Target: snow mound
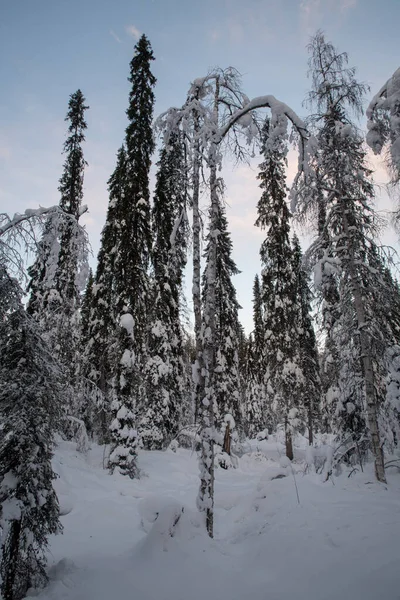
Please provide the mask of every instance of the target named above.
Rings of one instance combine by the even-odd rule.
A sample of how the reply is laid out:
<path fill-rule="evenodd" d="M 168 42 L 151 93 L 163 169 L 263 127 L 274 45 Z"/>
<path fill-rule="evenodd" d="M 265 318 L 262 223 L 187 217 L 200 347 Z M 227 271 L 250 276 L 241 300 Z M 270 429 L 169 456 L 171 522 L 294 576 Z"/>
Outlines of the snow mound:
<path fill-rule="evenodd" d="M 179 501 L 170 497 L 158 497 L 154 496 L 142 500 L 139 506 L 139 511 L 142 520 L 141 522 L 143 529 L 147 532 L 147 536 L 139 542 L 137 549 L 142 556 L 151 554 L 160 549 L 165 552 L 197 537 L 202 537 L 207 539 L 201 520 L 201 516 L 196 512 L 186 507 Z"/>

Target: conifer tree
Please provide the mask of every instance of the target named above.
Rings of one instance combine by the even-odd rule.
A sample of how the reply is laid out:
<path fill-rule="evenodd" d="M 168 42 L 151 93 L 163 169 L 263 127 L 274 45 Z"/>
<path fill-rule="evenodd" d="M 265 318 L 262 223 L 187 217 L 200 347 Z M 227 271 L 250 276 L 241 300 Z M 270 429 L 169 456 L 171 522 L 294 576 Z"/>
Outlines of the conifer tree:
<path fill-rule="evenodd" d="M 300 309 L 299 319 L 300 319 L 299 327 L 300 363 L 304 379 L 302 387 L 302 403 L 305 411 L 304 422 L 307 423 L 309 444 L 312 445 L 319 418 L 319 405 L 321 390 L 319 368 L 319 363 L 315 333 L 311 316 L 311 300 L 312 298 L 307 275 L 302 264 L 302 253 L 298 237 L 294 234 L 292 243 L 293 253 L 293 265 L 294 271 L 297 275 L 297 290 L 298 302 Z"/>
<path fill-rule="evenodd" d="M 313 120 L 318 146 L 311 161 L 305 188 L 305 196 L 317 179 L 325 201 L 326 217 L 323 229 L 323 252 L 321 257 L 321 232 L 310 253 L 318 267 L 317 281 L 324 285 L 326 272 L 335 278 L 337 293 L 335 310 L 337 316 L 330 331 L 330 338 L 336 340 L 336 347 L 340 349 L 338 394 L 333 399 L 335 406 L 336 430 L 343 441 L 350 436 L 354 444 L 368 437 L 375 460 L 376 477 L 380 481 L 385 481 L 384 462 L 379 426 L 384 400 L 379 390 L 383 389 L 384 358 L 387 350 L 396 342 L 395 323 L 385 316 L 378 318 L 388 297 L 388 288 L 383 277 L 384 261 L 377 244 L 378 223 L 373 207 L 374 191 L 370 171 L 367 166 L 363 141 L 352 121 L 353 116 L 361 113 L 366 86 L 355 80 L 355 69 L 348 67 L 347 53 L 339 53 L 319 31 L 310 43 L 310 71 L 313 85 L 309 97 L 314 116 Z M 379 299 L 374 291 L 379 289 Z"/>
<path fill-rule="evenodd" d="M 93 292 L 94 278 L 92 269 L 90 269 L 85 291 L 82 299 L 81 306 L 81 330 L 80 341 L 83 352 L 88 340 L 86 337 L 89 328 L 90 316 L 90 312 L 93 300 Z"/>
<path fill-rule="evenodd" d="M 95 420 L 93 424 L 94 433 L 101 442 L 108 443 L 110 436 L 109 428 L 111 420 L 111 405 L 115 385 L 117 356 L 117 317 L 115 307 L 114 280 L 114 268 L 120 230 L 119 223 L 122 218 L 126 183 L 126 152 L 123 145 L 118 151 L 116 167 L 108 182 L 109 202 L 105 225 L 102 231 L 100 248 L 97 259 L 97 267 L 91 295 L 90 310 L 87 328 L 83 329 L 83 337 L 88 341 L 83 352 L 84 360 L 84 373 L 87 379 L 94 383 L 100 392 Z"/>
<path fill-rule="evenodd" d="M 268 397 L 272 397 L 271 409 L 276 422 L 284 426 L 287 457 L 293 459 L 293 436 L 299 428 L 299 409 L 300 389 L 303 382 L 300 360 L 299 329 L 299 308 L 297 300 L 297 280 L 289 237 L 290 225 L 290 215 L 286 200 L 287 189 L 285 171 L 286 165 L 287 143 L 280 130 L 285 126 L 281 115 L 272 122 L 267 119 L 263 130 L 262 147 L 264 159 L 258 176 L 263 193 L 258 204 L 258 218 L 255 224 L 266 230 L 267 236 L 261 247 L 260 254 L 263 267 L 262 280 L 264 319 L 265 384 L 267 388 Z"/>
<path fill-rule="evenodd" d="M 78 223 L 82 208 L 84 170 L 86 163 L 84 159 L 82 147 L 87 126 L 84 116 L 86 110 L 85 99 L 81 91 L 77 90 L 70 98 L 65 120 L 69 123 L 68 136 L 64 144 L 65 163 L 59 187 L 60 195 L 60 212 L 55 214 L 47 223 L 36 261 L 29 271 L 31 278 L 29 287 L 31 295 L 27 311 L 39 322 L 45 336 L 68 376 L 69 387 L 74 386 L 77 373 L 79 334 L 79 317 L 80 293 L 84 286 L 88 270 L 88 254 L 86 234 Z M 71 388 L 66 394 L 66 410 L 69 414 L 76 413 L 77 408 L 73 406 L 73 393 Z"/>
<path fill-rule="evenodd" d="M 165 447 L 177 433 L 188 410 L 190 388 L 184 356 L 183 334 L 180 316 L 180 297 L 184 269 L 186 262 L 186 249 L 188 233 L 188 224 L 186 211 L 187 195 L 187 179 L 183 145 L 179 135 L 172 134 L 161 152 L 152 214 L 154 242 L 153 249 L 153 258 L 154 278 L 152 307 L 149 313 L 149 356 L 146 368 L 147 387 L 146 392 L 146 404 L 140 417 L 139 430 L 144 447 L 148 449 L 160 449 Z"/>
<path fill-rule="evenodd" d="M 258 361 L 261 366 L 263 352 L 264 342 L 263 306 L 263 298 L 259 275 L 256 273 L 253 286 L 253 317 L 254 327 L 253 331 L 254 345 L 254 351 L 258 357 Z"/>
<path fill-rule="evenodd" d="M 60 422 L 61 374 L 50 350 L 40 336 L 37 325 L 24 311 L 16 283 L 10 279 L 2 267 L 0 272 L 1 322 L 0 375 L 0 416 L 2 431 L 0 442 L 0 524 L 2 529 L 1 590 L 3 600 L 19 600 L 24 598 L 29 587 L 41 587 L 47 582 L 46 563 L 46 551 L 48 535 L 61 532 L 58 501 L 52 485 L 55 476 L 51 465 L 53 434 Z"/>
<path fill-rule="evenodd" d="M 245 429 L 246 433 L 249 438 L 254 438 L 265 429 L 265 406 L 263 400 L 264 397 L 263 392 L 264 387 L 262 381 L 264 373 L 260 371 L 260 366 L 258 361 L 259 356 L 255 349 L 253 334 L 250 334 L 248 342 L 247 352 L 246 369 L 245 378 L 246 376 L 245 401 Z"/>
<path fill-rule="evenodd" d="M 246 427 L 246 432 L 249 438 L 253 438 L 265 429 L 267 420 L 264 387 L 264 376 L 265 372 L 264 355 L 264 333 L 263 310 L 263 301 L 260 280 L 258 274 L 256 274 L 253 287 L 253 317 L 254 329 L 249 339 L 247 357 L 245 399 Z"/>
<path fill-rule="evenodd" d="M 218 219 L 214 220 L 214 226 L 218 232 L 216 244 L 215 313 L 216 318 L 215 359 L 214 387 L 216 400 L 215 417 L 215 424 L 224 434 L 225 430 L 225 415 L 232 415 L 237 429 L 242 429 L 241 414 L 242 410 L 241 406 L 239 360 L 239 344 L 240 326 L 238 318 L 239 304 L 236 297 L 236 291 L 231 278 L 240 273 L 232 257 L 232 243 L 228 228 L 228 224 L 224 207 L 219 201 Z M 203 278 L 203 297 L 207 296 L 210 241 L 210 232 L 207 237 L 207 245 L 205 251 L 206 263 Z"/>
<path fill-rule="evenodd" d="M 138 407 L 142 409 L 145 402 L 145 390 L 143 374 L 147 360 L 147 325 L 150 289 L 148 272 L 152 243 L 150 213 L 149 172 L 154 145 L 152 129 L 155 78 L 150 69 L 150 63 L 154 58 L 151 46 L 144 34 L 135 47 L 135 53 L 130 65 L 130 75 L 129 80 L 132 85 L 127 112 L 129 122 L 125 135 L 126 157 L 123 193 L 117 211 L 117 242 L 113 268 L 113 284 L 115 313 L 118 332 L 116 343 L 116 360 L 114 368 L 115 394 L 112 404 L 113 420 L 111 426 L 113 450 L 110 456 L 110 469 L 118 468 L 120 472 L 133 477 L 137 474 L 136 459 L 136 447 L 137 433 L 135 424 Z"/>

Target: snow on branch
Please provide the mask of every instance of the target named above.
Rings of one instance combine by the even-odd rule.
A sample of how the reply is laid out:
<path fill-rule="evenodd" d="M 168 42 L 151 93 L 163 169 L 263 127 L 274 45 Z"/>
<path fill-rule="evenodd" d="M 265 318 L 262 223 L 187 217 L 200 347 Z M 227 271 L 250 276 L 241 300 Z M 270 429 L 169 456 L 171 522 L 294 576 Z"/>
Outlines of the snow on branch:
<path fill-rule="evenodd" d="M 368 132 L 366 140 L 368 144 L 375 154 L 380 154 L 385 144 L 390 143 L 390 161 L 395 173 L 395 180 L 400 180 L 400 67 L 387 81 L 373 98 L 370 103 L 366 112 L 368 120 L 367 124 Z"/>
<path fill-rule="evenodd" d="M 45 215 L 55 212 L 60 211 L 59 206 L 54 206 L 47 208 L 41 207 L 37 209 L 26 209 L 24 213 L 15 213 L 13 217 L 14 218 L 10 218 L 7 213 L 0 213 L 0 222 L 2 223 L 0 226 L 0 237 L 7 233 L 11 229 L 19 226 L 25 221 L 32 220 L 32 219 L 36 220 Z"/>
<path fill-rule="evenodd" d="M 46 222 L 50 219 L 60 221 L 67 219 L 72 219 L 76 221 L 74 216 L 64 212 L 58 205 L 48 207 L 40 207 L 36 209 L 27 209 L 22 213 L 15 213 L 12 218 L 6 213 L 0 213 L 0 261 L 5 264 L 20 278 L 25 278 L 26 258 L 30 252 L 37 250 L 37 243 L 38 231 L 44 228 Z M 87 211 L 87 206 L 83 206 L 80 212 L 80 215 Z M 77 235 L 77 240 L 80 245 L 82 236 Z M 86 234 L 81 227 L 84 239 Z"/>

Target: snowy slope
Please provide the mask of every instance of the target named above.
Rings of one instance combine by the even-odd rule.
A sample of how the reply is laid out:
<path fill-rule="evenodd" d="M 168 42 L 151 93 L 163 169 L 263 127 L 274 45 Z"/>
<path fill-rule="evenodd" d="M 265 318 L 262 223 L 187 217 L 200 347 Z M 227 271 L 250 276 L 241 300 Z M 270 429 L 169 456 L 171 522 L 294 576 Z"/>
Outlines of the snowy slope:
<path fill-rule="evenodd" d="M 300 470 L 296 475 L 300 504 L 298 503 L 291 467 L 280 467 L 277 443 L 262 442 L 261 453 L 242 456 L 237 470 L 217 470 L 216 497 L 216 539 L 210 541 L 204 534 L 195 505 L 198 483 L 196 456 L 185 450 L 158 452 L 142 452 L 139 463 L 146 475 L 139 481 L 132 481 L 119 475 L 110 476 L 102 467 L 102 449 L 94 445 L 87 457 L 76 452 L 74 444 L 61 442 L 53 462 L 60 477 L 56 483 L 63 514 L 64 534 L 51 539 L 50 566 L 51 584 L 38 595 L 41 600 L 201 600 L 287 599 L 328 600 L 338 599 L 391 600 L 400 599 L 400 476 L 392 474 L 388 487 L 375 483 L 372 471 L 336 478 L 334 483 L 322 483 L 318 475 L 305 475 Z"/>

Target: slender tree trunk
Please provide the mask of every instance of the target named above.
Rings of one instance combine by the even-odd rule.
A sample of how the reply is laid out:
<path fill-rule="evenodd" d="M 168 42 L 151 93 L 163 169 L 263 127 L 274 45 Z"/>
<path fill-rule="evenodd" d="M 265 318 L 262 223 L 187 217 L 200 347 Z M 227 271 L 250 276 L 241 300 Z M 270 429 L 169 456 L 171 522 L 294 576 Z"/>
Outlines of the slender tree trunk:
<path fill-rule="evenodd" d="M 204 325 L 202 331 L 203 354 L 205 378 L 205 394 L 202 403 L 202 437 L 201 480 L 199 498 L 201 508 L 206 510 L 206 525 L 209 536 L 213 538 L 214 516 L 214 412 L 215 393 L 214 384 L 216 325 L 216 267 L 219 206 L 217 168 L 217 156 L 218 148 L 216 140 L 211 138 L 208 162 L 210 174 L 211 223 L 210 228 L 209 255 L 207 274 L 207 294 L 205 299 L 204 316 Z M 216 83 L 214 110 L 214 127 L 217 132 L 218 123 L 219 79 Z"/>
<path fill-rule="evenodd" d="M 285 442 L 286 454 L 287 458 L 292 461 L 294 457 L 292 436 L 287 418 L 285 420 Z"/>
<path fill-rule="evenodd" d="M 231 439 L 230 424 L 231 423 L 227 422 L 224 437 L 223 447 L 223 451 L 227 453 L 229 456 L 231 453 Z"/>
<path fill-rule="evenodd" d="M 21 529 L 21 522 L 18 520 L 13 520 L 10 525 L 10 529 L 6 543 L 8 552 L 7 568 L 3 576 L 2 591 L 4 600 L 15 600 L 16 597 L 15 592 L 16 577 L 19 555 L 19 541 Z M 23 588 L 23 596 L 29 587 L 29 580 L 22 585 L 22 582 L 19 582 L 19 588 Z"/>
<path fill-rule="evenodd" d="M 314 403 L 312 398 L 310 396 L 309 400 L 308 409 L 308 441 L 310 446 L 314 445 L 313 444 L 313 415 Z"/>
<path fill-rule="evenodd" d="M 343 209 L 342 214 L 343 226 L 348 245 L 349 259 L 349 270 L 354 300 L 354 304 L 360 337 L 361 356 L 360 357 L 362 365 L 365 389 L 365 407 L 368 426 L 370 431 L 372 451 L 375 458 L 375 472 L 377 480 L 381 482 L 386 483 L 384 463 L 384 456 L 380 441 L 378 421 L 378 410 L 375 392 L 375 386 L 373 366 L 371 351 L 371 341 L 367 329 L 368 325 L 366 321 L 366 317 L 360 284 L 356 271 L 354 252 L 351 244 L 351 240 L 348 223 L 345 211 Z"/>

